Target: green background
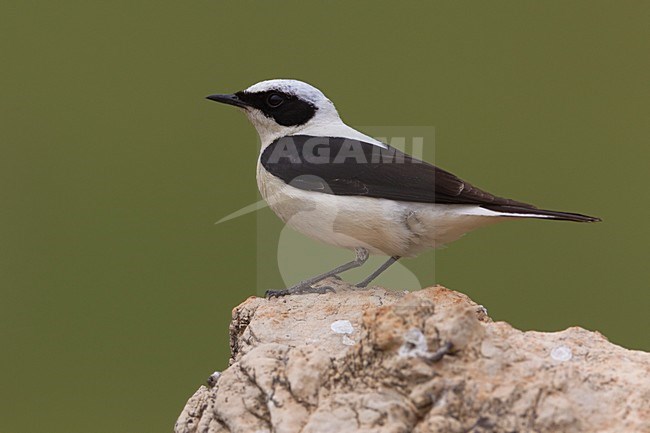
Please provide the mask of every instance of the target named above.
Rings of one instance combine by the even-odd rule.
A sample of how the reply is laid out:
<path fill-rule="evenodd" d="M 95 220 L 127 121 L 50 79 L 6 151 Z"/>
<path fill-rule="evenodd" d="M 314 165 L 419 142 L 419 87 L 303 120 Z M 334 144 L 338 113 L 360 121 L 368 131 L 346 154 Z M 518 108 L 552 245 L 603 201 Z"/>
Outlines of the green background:
<path fill-rule="evenodd" d="M 576 325 L 600 331 L 617 344 L 650 351 L 649 308 L 648 157 L 650 3 L 639 1 L 384 2 L 58 1 L 1 2 L 0 122 L 0 350 L 0 433 L 170 431 L 187 398 L 211 372 L 228 364 L 227 328 L 231 309 L 257 290 L 257 218 L 269 209 L 218 225 L 214 221 L 258 199 L 254 172 L 257 136 L 242 114 L 202 99 L 209 93 L 237 91 L 265 78 L 301 78 L 324 90 L 350 125 L 431 125 L 436 127 L 436 163 L 490 191 L 555 209 L 595 214 L 605 221 L 595 225 L 532 221 L 512 222 L 477 231 L 436 254 L 436 281 L 482 302 L 494 317 L 524 329 L 557 330 Z"/>

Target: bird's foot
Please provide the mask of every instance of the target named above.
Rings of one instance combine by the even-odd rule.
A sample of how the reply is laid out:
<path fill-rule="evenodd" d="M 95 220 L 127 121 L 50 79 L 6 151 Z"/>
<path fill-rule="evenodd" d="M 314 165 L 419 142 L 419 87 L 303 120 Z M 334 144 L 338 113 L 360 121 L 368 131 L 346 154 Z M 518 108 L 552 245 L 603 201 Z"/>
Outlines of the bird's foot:
<path fill-rule="evenodd" d="M 275 297 L 281 297 L 289 295 L 307 294 L 311 293 L 322 294 L 329 292 L 335 292 L 334 288 L 330 286 L 319 286 L 301 285 L 297 285 L 290 288 L 282 290 L 267 290 L 265 294 L 266 298 L 269 299 Z"/>

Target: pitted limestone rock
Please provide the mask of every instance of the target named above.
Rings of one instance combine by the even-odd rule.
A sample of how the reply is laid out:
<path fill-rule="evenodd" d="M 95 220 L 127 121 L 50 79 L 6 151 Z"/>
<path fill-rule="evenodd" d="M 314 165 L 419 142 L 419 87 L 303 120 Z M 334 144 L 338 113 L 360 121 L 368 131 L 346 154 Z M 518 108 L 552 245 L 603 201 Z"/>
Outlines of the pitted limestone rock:
<path fill-rule="evenodd" d="M 593 432 L 650 432 L 650 354 L 627 350 L 612 344 L 599 334 L 575 327 L 556 333 L 522 332 L 503 322 L 492 322 L 483 307 L 472 302 L 467 296 L 438 286 L 411 293 L 387 291 L 383 289 L 356 290 L 334 279 L 323 283 L 335 287 L 338 293 L 312 294 L 272 299 L 250 298 L 232 312 L 230 368 L 212 377 L 211 387 L 202 386 L 188 402 L 176 424 L 175 433 L 277 432 L 281 433 L 410 432 Z M 432 353 L 451 346 L 444 356 L 433 358 Z"/>

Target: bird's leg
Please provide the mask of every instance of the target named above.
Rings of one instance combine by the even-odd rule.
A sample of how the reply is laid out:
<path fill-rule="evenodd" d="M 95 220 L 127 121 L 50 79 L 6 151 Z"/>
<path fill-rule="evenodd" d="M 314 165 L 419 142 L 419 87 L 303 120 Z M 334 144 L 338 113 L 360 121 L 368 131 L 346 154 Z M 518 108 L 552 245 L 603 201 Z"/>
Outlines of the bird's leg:
<path fill-rule="evenodd" d="M 311 278 L 304 280 L 293 286 L 284 290 L 269 290 L 265 293 L 267 298 L 274 297 L 278 297 L 293 294 L 318 293 L 324 293 L 328 291 L 332 291 L 332 289 L 327 287 L 312 287 L 312 285 L 324 279 L 342 272 L 361 266 L 367 261 L 369 254 L 365 248 L 355 248 L 355 254 L 356 256 L 354 260 L 339 266 L 329 271 Z"/>
<path fill-rule="evenodd" d="M 384 263 L 377 269 L 362 281 L 355 286 L 358 288 L 365 288 L 372 281 L 377 277 L 389 267 L 400 259 L 400 256 L 392 256 Z"/>

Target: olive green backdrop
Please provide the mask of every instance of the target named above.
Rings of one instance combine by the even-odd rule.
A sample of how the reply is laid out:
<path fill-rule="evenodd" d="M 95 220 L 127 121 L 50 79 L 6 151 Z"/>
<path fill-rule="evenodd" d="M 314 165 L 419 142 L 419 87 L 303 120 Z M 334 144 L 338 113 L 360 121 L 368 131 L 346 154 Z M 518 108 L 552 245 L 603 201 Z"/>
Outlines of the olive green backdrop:
<path fill-rule="evenodd" d="M 505 320 L 523 329 L 557 330 L 576 325 L 600 331 L 617 344 L 650 351 L 649 228 L 649 103 L 649 2 L 558 1 L 554 2 L 381 2 L 63 1 L 3 2 L 0 8 L 0 180 L 0 432 L 169 432 L 186 399 L 211 372 L 228 364 L 227 328 L 231 309 L 257 290 L 257 229 L 258 212 L 215 226 L 216 220 L 258 199 L 253 170 L 258 152 L 256 134 L 242 114 L 202 99 L 208 93 L 236 91 L 265 78 L 288 77 L 306 80 L 324 90 L 350 125 L 435 126 L 437 163 L 488 190 L 550 208 L 594 214 L 605 219 L 600 225 L 533 221 L 514 222 L 477 231 L 436 254 L 436 282 L 464 292 L 486 306 L 495 320 Z"/>

